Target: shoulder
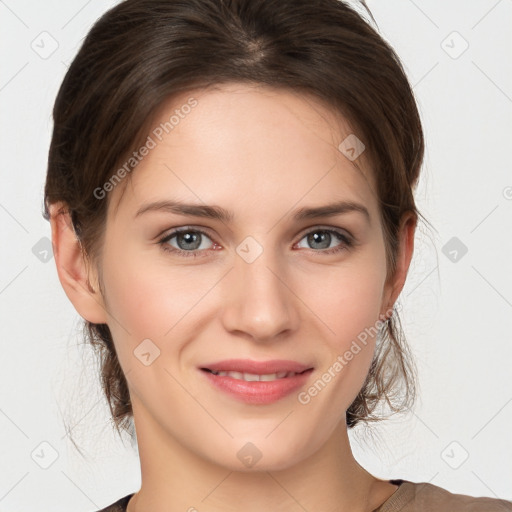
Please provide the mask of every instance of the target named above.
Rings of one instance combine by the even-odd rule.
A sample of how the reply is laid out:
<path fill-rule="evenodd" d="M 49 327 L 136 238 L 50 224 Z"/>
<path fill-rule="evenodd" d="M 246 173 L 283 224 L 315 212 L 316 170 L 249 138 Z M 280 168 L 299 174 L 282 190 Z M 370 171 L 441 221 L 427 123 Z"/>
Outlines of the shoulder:
<path fill-rule="evenodd" d="M 96 512 L 125 512 L 129 501 L 130 499 L 133 495 L 133 493 L 123 497 L 114 503 Z"/>
<path fill-rule="evenodd" d="M 405 480 L 397 480 L 396 482 L 401 484 L 397 491 L 378 509 L 378 512 L 391 512 L 397 510 L 404 512 L 425 512 L 433 510 L 439 512 L 512 512 L 512 501 L 501 499 L 485 497 L 474 497 L 466 495 L 452 493 L 447 490 L 435 485 L 424 482 L 413 482 Z"/>

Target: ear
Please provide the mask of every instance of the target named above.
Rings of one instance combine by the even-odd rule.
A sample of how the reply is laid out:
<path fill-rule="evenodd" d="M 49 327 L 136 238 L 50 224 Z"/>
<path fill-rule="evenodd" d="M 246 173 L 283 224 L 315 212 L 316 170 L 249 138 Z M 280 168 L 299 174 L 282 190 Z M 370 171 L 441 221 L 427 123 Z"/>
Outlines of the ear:
<path fill-rule="evenodd" d="M 107 313 L 98 285 L 96 290 L 92 288 L 89 279 L 89 273 L 85 256 L 78 238 L 75 233 L 69 212 L 66 205 L 61 202 L 52 204 L 49 208 L 53 250 L 59 279 L 67 296 L 77 311 L 82 317 L 90 322 L 98 324 L 107 323 Z M 95 271 L 93 282 L 98 283 Z"/>
<path fill-rule="evenodd" d="M 384 309 L 381 314 L 382 318 L 390 316 L 385 314 L 393 307 L 404 286 L 407 275 L 414 250 L 414 239 L 417 222 L 417 217 L 413 212 L 408 212 L 403 215 L 400 226 L 399 233 L 399 247 L 397 255 L 396 268 L 395 274 L 386 285 L 384 291 L 382 305 Z"/>

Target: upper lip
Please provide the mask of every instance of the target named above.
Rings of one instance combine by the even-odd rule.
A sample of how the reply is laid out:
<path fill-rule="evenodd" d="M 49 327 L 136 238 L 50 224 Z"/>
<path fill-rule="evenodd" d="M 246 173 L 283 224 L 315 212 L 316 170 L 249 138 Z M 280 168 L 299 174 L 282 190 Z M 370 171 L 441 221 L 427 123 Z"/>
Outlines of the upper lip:
<path fill-rule="evenodd" d="M 259 375 L 262 374 L 271 374 L 281 372 L 291 372 L 300 373 L 313 367 L 295 361 L 287 360 L 276 360 L 258 361 L 246 359 L 231 359 L 211 363 L 203 365 L 199 368 L 215 371 L 234 371 L 242 373 L 247 373 Z"/>

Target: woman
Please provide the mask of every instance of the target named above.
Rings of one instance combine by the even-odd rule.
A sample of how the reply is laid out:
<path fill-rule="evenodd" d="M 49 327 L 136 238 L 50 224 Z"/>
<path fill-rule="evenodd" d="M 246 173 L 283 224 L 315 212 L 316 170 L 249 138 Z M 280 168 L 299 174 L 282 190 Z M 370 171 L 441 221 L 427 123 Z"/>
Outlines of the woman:
<path fill-rule="evenodd" d="M 394 306 L 408 273 L 418 217 L 413 195 L 423 158 L 424 144 L 421 123 L 412 91 L 396 54 L 354 10 L 338 0 L 188 0 L 126 0 L 107 12 L 93 27 L 67 73 L 56 100 L 45 197 L 45 217 L 50 220 L 58 275 L 66 294 L 86 323 L 90 339 L 102 355 L 102 381 L 116 427 L 128 429 L 134 421 L 141 462 L 142 487 L 103 510 L 118 511 L 336 510 L 341 511 L 512 510 L 512 501 L 454 495 L 436 485 L 376 478 L 358 464 L 351 451 L 347 430 L 362 422 L 378 421 L 375 408 L 386 401 L 394 411 L 405 410 L 414 402 L 415 376 Z"/>

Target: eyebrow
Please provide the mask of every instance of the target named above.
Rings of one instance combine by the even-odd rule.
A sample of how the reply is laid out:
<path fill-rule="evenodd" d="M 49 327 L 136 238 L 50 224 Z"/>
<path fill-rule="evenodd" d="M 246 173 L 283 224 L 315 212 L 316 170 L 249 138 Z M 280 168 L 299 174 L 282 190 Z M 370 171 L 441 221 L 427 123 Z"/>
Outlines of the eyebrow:
<path fill-rule="evenodd" d="M 141 206 L 135 215 L 135 219 L 146 212 L 167 212 L 182 215 L 188 215 L 222 221 L 229 224 L 234 218 L 234 213 L 219 206 L 213 205 L 194 204 L 179 202 L 181 201 L 162 200 L 144 204 Z M 368 222 L 371 222 L 370 215 L 368 209 L 361 204 L 351 201 L 340 201 L 320 206 L 299 208 L 293 215 L 293 220 L 298 221 L 323 217 L 330 217 L 351 212 L 358 212 L 363 214 Z"/>

